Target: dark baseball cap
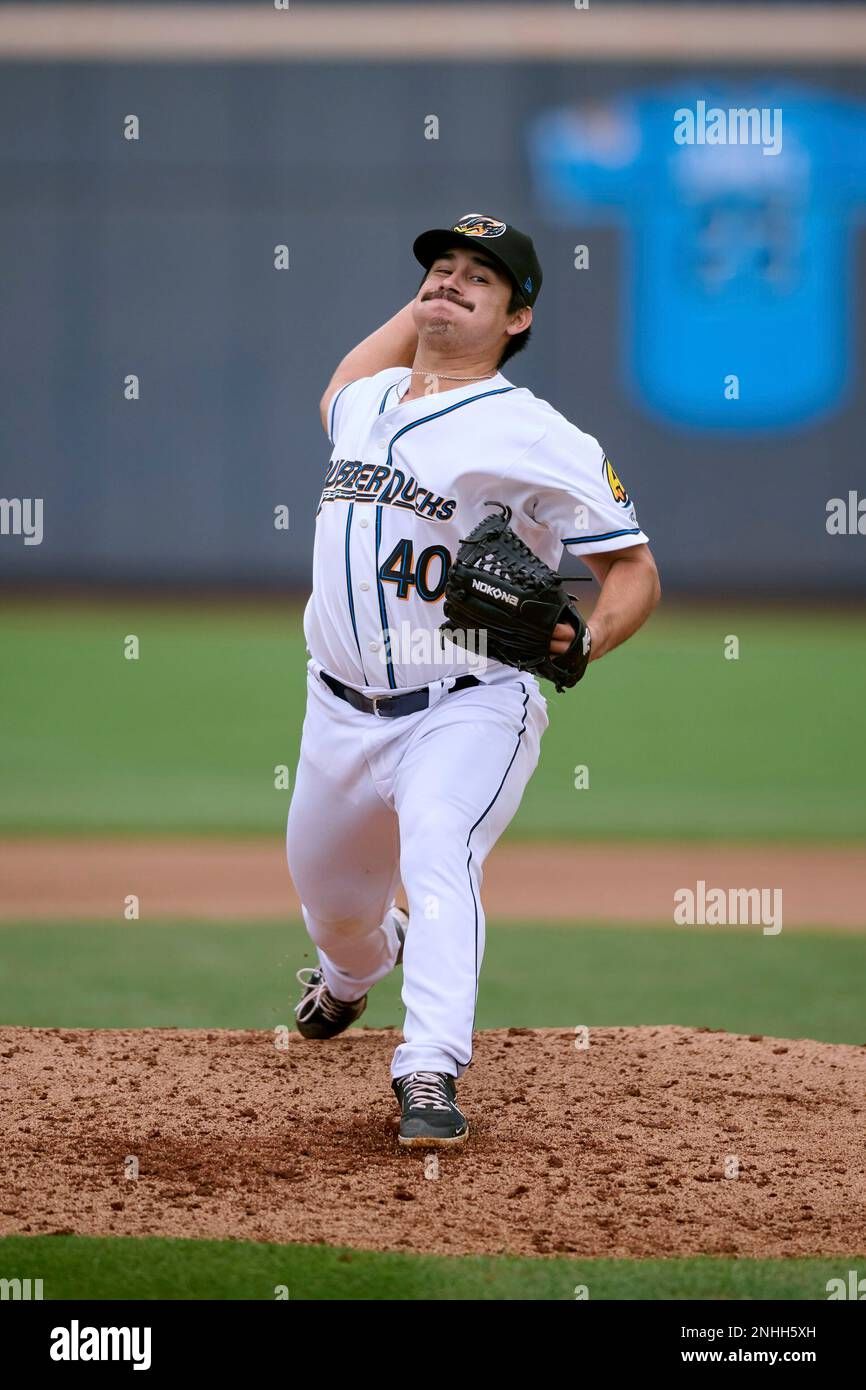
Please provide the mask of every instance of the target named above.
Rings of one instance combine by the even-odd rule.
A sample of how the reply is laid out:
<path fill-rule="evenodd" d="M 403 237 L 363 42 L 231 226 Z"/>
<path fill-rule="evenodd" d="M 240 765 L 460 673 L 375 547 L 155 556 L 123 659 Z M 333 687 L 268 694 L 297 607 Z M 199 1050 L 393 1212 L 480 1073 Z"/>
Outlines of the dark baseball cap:
<path fill-rule="evenodd" d="M 504 267 L 529 306 L 534 306 L 542 285 L 542 271 L 531 238 L 526 234 L 500 220 L 477 213 L 463 216 L 450 228 L 428 230 L 417 237 L 413 245 L 413 253 L 426 270 L 442 252 L 466 242 L 471 242 Z"/>

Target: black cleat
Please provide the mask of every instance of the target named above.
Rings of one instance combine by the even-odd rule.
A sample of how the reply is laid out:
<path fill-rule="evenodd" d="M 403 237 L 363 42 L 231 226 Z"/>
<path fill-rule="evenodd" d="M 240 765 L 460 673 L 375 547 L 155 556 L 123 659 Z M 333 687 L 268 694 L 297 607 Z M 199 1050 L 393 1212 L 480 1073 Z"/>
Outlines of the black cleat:
<path fill-rule="evenodd" d="M 398 1136 L 400 1145 L 406 1147 L 456 1146 L 465 1142 L 469 1134 L 468 1122 L 456 1104 L 455 1078 L 445 1072 L 417 1071 L 392 1080 L 392 1087 L 401 1107 L 401 1119 Z"/>
<path fill-rule="evenodd" d="M 296 978 L 304 987 L 304 994 L 294 1010 L 298 1029 L 304 1038 L 322 1040 L 332 1038 L 345 1030 L 363 1013 L 367 1003 L 367 994 L 356 1001 L 348 1002 L 338 1000 L 327 990 L 321 969 L 306 967 L 297 972 Z"/>
<path fill-rule="evenodd" d="M 294 1010 L 298 1029 L 305 1038 L 316 1039 L 328 1039 L 341 1033 L 360 1017 L 366 1007 L 367 996 L 352 1002 L 338 1001 L 326 987 L 321 969 L 306 967 L 297 972 L 296 978 L 304 987 L 304 994 Z M 402 909 L 394 905 L 387 916 L 392 918 L 399 944 L 395 964 L 402 963 L 405 938 L 409 920 L 408 914 Z"/>

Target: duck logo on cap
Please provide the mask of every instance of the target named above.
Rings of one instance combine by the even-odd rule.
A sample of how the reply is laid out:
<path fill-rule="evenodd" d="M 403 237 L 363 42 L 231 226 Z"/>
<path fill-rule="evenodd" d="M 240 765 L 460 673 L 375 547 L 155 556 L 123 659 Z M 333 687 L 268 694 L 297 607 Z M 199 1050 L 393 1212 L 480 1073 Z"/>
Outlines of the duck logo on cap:
<path fill-rule="evenodd" d="M 506 223 L 481 214 L 466 214 L 453 226 L 452 231 L 478 237 L 494 237 L 502 235 L 506 230 Z"/>

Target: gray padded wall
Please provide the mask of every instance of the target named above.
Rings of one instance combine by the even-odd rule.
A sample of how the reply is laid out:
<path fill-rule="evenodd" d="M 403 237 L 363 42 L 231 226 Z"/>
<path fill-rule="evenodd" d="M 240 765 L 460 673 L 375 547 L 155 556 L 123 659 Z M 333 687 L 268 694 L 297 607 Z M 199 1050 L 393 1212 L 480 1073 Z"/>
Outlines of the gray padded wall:
<path fill-rule="evenodd" d="M 695 434 L 653 420 L 624 392 L 617 358 L 623 261 L 622 235 L 611 227 L 554 226 L 533 205 L 523 136 L 527 119 L 541 107 L 646 83 L 647 72 L 618 67 L 492 66 L 80 66 L 0 67 L 3 328 L 0 397 L 0 496 L 45 498 L 44 543 L 26 548 L 18 537 L 0 537 L 0 577 L 19 582 L 52 579 L 305 586 L 308 577 L 315 507 L 330 448 L 318 421 L 317 400 L 338 357 L 411 297 L 420 278 L 410 247 L 416 231 L 470 211 L 490 211 L 533 231 L 546 274 L 531 347 L 505 370 L 601 439 L 630 489 L 659 559 L 667 591 L 825 592 L 866 590 L 863 538 L 827 536 L 824 503 L 865 480 L 862 310 L 857 308 L 853 394 L 829 420 L 778 436 Z M 812 70 L 800 80 L 862 98 L 857 79 Z M 571 256 L 575 241 L 591 242 L 592 272 L 575 274 Z M 141 400 L 125 402 L 121 386 L 128 371 L 141 376 Z M 140 142 L 122 139 L 122 118 L 133 111 L 142 122 Z M 292 510 L 289 533 L 273 530 L 273 508 L 283 502 Z M 290 271 L 273 270 L 273 246 L 290 247 Z M 441 117 L 440 140 L 421 138 L 427 113 Z M 862 302 L 863 237 L 856 237 L 857 297 Z M 674 74 L 652 69 L 654 83 Z"/>

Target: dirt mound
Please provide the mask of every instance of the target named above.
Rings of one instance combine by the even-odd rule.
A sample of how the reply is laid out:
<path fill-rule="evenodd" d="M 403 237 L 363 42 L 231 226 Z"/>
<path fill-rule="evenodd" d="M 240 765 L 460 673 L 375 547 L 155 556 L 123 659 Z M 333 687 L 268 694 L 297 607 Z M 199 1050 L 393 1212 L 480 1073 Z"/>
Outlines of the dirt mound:
<path fill-rule="evenodd" d="M 477 1034 L 475 1060 L 458 1087 L 473 1133 L 464 1151 L 433 1157 L 398 1150 L 388 1072 L 396 1031 L 359 1029 L 324 1045 L 257 1032 L 0 1029 L 0 1122 L 3 1132 L 0 1233 L 157 1234 L 339 1244 L 381 1250 L 630 1256 L 730 1253 L 749 1256 L 849 1254 L 863 1249 L 866 1209 L 862 1146 L 866 1048 L 661 1027 L 593 1029 L 586 1049 L 569 1029 L 507 1029 Z"/>

